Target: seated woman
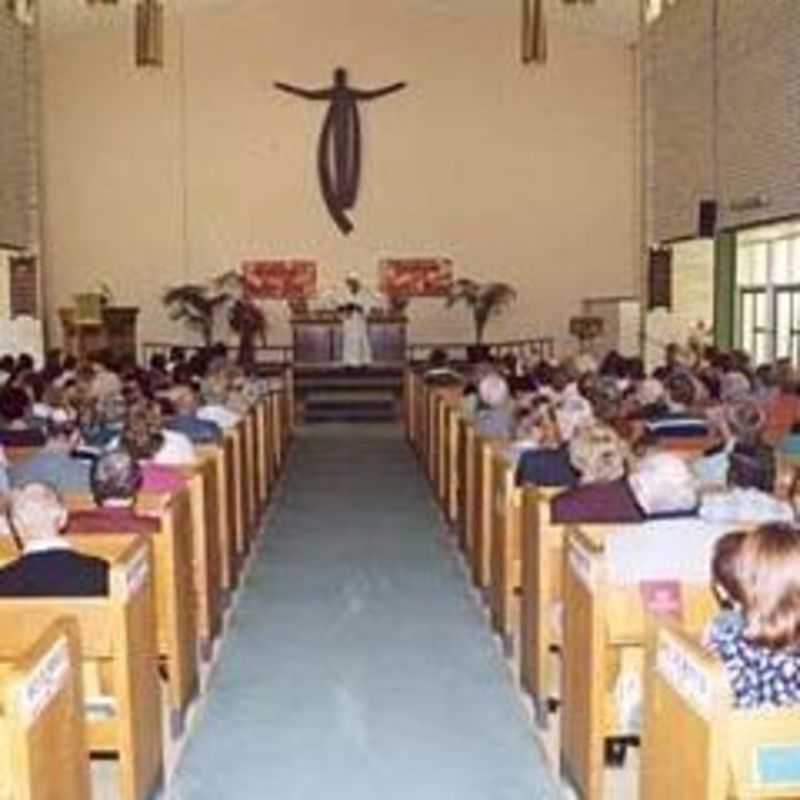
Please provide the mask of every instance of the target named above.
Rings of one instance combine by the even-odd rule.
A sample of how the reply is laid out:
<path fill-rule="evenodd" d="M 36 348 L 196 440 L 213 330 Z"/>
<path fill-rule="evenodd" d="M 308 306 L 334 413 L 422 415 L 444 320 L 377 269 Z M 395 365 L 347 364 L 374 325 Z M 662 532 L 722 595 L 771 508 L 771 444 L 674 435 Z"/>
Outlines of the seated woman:
<path fill-rule="evenodd" d="M 173 493 L 182 489 L 186 484 L 186 480 L 180 471 L 173 465 L 157 463 L 155 458 L 165 445 L 164 433 L 157 427 L 149 406 L 145 403 L 131 409 L 127 422 L 119 438 L 119 445 L 129 452 L 138 462 L 142 475 L 141 491 L 152 493 Z"/>
<path fill-rule="evenodd" d="M 800 530 L 790 525 L 771 523 L 746 533 L 738 532 L 726 534 L 717 541 L 712 560 L 712 585 L 724 611 L 710 626 L 707 644 L 724 664 L 730 681 L 735 706 L 742 708 L 795 705 L 800 703 Z"/>
<path fill-rule="evenodd" d="M 124 533 L 156 533 L 159 529 L 159 521 L 155 518 L 138 514 L 135 509 L 136 499 L 142 485 L 142 473 L 136 460 L 129 452 L 122 448 L 104 452 L 93 464 L 90 477 L 91 491 L 95 505 L 95 509 L 74 511 L 69 516 L 68 531 L 76 533 L 101 533 L 105 532 Z"/>
<path fill-rule="evenodd" d="M 694 482 L 690 471 L 684 460 L 678 456 L 667 452 L 655 452 L 647 455 L 638 463 L 629 476 L 614 481 L 585 484 L 565 491 L 552 500 L 551 511 L 553 521 L 560 523 L 586 523 L 640 522 L 646 520 L 696 515 L 698 500 Z"/>
<path fill-rule="evenodd" d="M 516 440 L 511 446 L 516 456 L 516 484 L 549 487 L 574 486 L 580 477 L 571 464 L 567 446 L 562 442 L 560 430 L 552 407 L 546 400 L 534 401 L 534 407 L 526 412 L 517 425 Z"/>
<path fill-rule="evenodd" d="M 506 439 L 511 437 L 513 429 L 513 412 L 508 384 L 504 378 L 495 372 L 483 377 L 478 386 L 479 405 L 475 417 L 475 427 L 478 434 L 484 437 Z"/>
<path fill-rule="evenodd" d="M 31 423 L 32 405 L 29 395 L 24 389 L 13 386 L 5 386 L 0 391 L 0 444 L 9 447 L 41 447 L 45 442 L 45 436 L 41 428 Z"/>

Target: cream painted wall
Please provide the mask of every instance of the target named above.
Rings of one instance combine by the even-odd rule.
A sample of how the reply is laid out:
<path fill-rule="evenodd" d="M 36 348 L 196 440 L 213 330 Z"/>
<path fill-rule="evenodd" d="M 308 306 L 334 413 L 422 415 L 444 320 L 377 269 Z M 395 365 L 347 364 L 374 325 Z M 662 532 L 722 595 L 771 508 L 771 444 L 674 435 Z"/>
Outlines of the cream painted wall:
<path fill-rule="evenodd" d="M 83 9 L 86 25 L 66 34 L 57 30 L 47 10 L 71 0 L 42 4 L 45 211 L 44 238 L 50 316 L 77 291 L 108 280 L 120 302 L 142 305 L 142 339 L 177 339 L 184 333 L 166 318 L 157 298 L 170 282 L 202 278 L 236 266 L 245 258 L 303 256 L 318 259 L 323 286 L 335 283 L 353 267 L 374 284 L 378 258 L 388 255 L 450 255 L 459 275 L 510 281 L 521 293 L 513 312 L 489 328 L 490 339 L 550 333 L 566 338 L 567 320 L 586 295 L 630 294 L 635 290 L 636 216 L 635 65 L 633 52 L 620 42 L 550 30 L 551 62 L 544 68 L 521 68 L 517 56 L 517 3 L 509 2 L 505 12 L 488 3 L 486 13 L 446 13 L 406 0 L 321 2 L 278 0 L 228 0 L 190 6 L 180 19 L 169 2 L 165 70 L 134 70 L 130 15 L 121 7 Z M 410 85 L 403 93 L 368 104 L 362 115 L 365 138 L 363 182 L 351 237 L 343 237 L 326 215 L 316 178 L 315 147 L 325 108 L 272 90 L 274 79 L 306 86 L 328 85 L 334 66 L 347 66 L 354 84 L 368 87 L 405 79 Z M 417 301 L 411 308 L 413 341 L 466 339 L 471 329 L 464 311 L 444 312 L 440 301 Z M 283 309 L 272 303 L 273 341 L 288 340 Z"/>

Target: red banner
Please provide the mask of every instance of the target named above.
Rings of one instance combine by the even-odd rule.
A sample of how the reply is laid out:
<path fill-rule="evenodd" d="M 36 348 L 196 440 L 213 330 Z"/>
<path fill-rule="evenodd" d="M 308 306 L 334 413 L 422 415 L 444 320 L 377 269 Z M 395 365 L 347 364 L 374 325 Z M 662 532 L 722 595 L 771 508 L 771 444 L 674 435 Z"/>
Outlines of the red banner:
<path fill-rule="evenodd" d="M 315 262 L 295 259 L 247 261 L 242 264 L 242 270 L 248 294 L 254 298 L 279 300 L 309 298 L 315 295 L 317 290 L 317 267 Z"/>
<path fill-rule="evenodd" d="M 395 297 L 443 297 L 449 294 L 453 281 L 453 265 L 451 260 L 446 258 L 391 258 L 381 261 L 379 267 L 381 289 L 384 294 Z"/>

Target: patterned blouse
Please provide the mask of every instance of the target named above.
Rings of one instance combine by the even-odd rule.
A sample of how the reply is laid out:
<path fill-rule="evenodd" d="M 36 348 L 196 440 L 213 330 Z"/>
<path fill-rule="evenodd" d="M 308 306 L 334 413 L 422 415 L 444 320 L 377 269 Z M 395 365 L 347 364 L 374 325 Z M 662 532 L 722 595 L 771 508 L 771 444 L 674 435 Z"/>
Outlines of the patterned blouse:
<path fill-rule="evenodd" d="M 743 636 L 744 620 L 738 612 L 726 612 L 716 617 L 709 630 L 709 647 L 725 665 L 734 697 L 734 705 L 739 708 L 755 708 L 765 706 L 782 706 L 800 704 L 800 650 L 773 650 L 750 642 Z"/>

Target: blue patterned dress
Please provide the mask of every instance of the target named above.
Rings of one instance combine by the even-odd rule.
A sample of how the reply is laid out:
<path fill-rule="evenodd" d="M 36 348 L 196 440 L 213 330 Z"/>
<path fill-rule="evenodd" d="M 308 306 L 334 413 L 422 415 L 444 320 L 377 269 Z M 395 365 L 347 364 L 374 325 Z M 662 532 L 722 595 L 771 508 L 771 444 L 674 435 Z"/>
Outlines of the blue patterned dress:
<path fill-rule="evenodd" d="M 725 665 L 734 698 L 734 705 L 739 708 L 755 708 L 765 706 L 782 706 L 800 704 L 800 650 L 774 650 L 751 643 L 744 636 L 744 620 L 738 612 L 725 612 L 717 617 L 712 624 L 709 634 L 709 647 Z"/>

